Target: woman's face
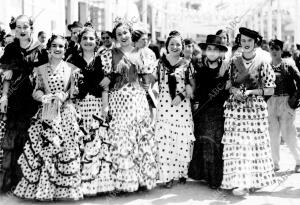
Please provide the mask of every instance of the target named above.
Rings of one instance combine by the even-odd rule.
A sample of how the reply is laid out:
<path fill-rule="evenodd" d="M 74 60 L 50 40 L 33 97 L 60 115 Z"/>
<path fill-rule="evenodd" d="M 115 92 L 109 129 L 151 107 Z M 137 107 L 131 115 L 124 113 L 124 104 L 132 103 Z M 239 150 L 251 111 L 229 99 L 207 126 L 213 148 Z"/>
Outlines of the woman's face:
<path fill-rule="evenodd" d="M 101 37 L 101 39 L 103 43 L 104 46 L 108 48 L 112 45 L 112 39 L 108 34 L 104 33 Z"/>
<path fill-rule="evenodd" d="M 222 41 L 223 44 L 227 45 L 228 42 L 227 35 L 225 32 L 223 32 L 219 35 L 217 36 L 221 37 Z"/>
<path fill-rule="evenodd" d="M 221 53 L 219 49 L 219 48 L 214 45 L 208 45 L 206 49 L 206 53 L 205 51 L 207 58 L 211 61 L 215 61 L 220 57 Z"/>
<path fill-rule="evenodd" d="M 96 43 L 96 37 L 94 32 L 93 32 L 90 31 L 86 32 L 82 35 L 80 44 L 84 52 L 85 51 L 95 51 Z"/>
<path fill-rule="evenodd" d="M 254 39 L 249 37 L 242 34 L 241 37 L 241 46 L 244 53 L 248 53 L 253 51 L 255 47 L 255 41 Z"/>
<path fill-rule="evenodd" d="M 131 43 L 131 34 L 128 27 L 121 25 L 123 26 L 118 27 L 116 30 L 116 38 L 118 42 L 119 42 L 121 47 L 125 47 L 130 45 Z"/>
<path fill-rule="evenodd" d="M 65 50 L 65 45 L 66 47 L 65 42 L 66 44 L 65 40 L 64 40 L 60 38 L 57 38 L 53 40 L 50 47 L 50 51 L 49 53 L 51 56 L 52 57 L 59 59 L 60 59 L 64 58 Z"/>
<path fill-rule="evenodd" d="M 29 21 L 27 18 L 23 17 L 19 18 L 16 22 L 16 27 L 15 32 L 16 38 L 17 38 L 22 41 L 23 40 L 27 40 L 31 38 L 31 36 L 32 30 L 30 26 Z"/>
<path fill-rule="evenodd" d="M 147 34 L 143 34 L 140 38 L 135 44 L 136 47 L 139 48 L 143 48 L 147 47 L 148 43 L 148 35 Z"/>
<path fill-rule="evenodd" d="M 189 44 L 184 46 L 184 52 L 183 50 L 184 56 L 191 56 L 192 55 L 194 50 L 194 46 L 193 43 Z"/>
<path fill-rule="evenodd" d="M 175 55 L 173 56 L 180 55 L 181 52 L 183 48 L 182 42 L 180 37 L 174 37 L 170 39 L 169 43 L 167 48 L 170 55 Z"/>

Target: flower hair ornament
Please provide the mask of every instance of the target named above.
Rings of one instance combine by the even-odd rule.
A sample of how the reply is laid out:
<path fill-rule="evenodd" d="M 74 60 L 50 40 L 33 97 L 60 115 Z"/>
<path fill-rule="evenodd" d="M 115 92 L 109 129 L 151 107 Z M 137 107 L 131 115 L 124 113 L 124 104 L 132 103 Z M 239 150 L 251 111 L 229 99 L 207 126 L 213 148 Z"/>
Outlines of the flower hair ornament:
<path fill-rule="evenodd" d="M 114 21 L 113 20 L 114 27 L 115 27 L 120 24 L 126 25 L 127 27 L 132 28 L 135 23 L 137 23 L 137 21 L 136 17 L 131 18 L 131 20 L 126 19 L 128 18 L 116 17 Z"/>
<path fill-rule="evenodd" d="M 16 28 L 16 24 L 17 20 L 23 17 L 24 17 L 28 18 L 29 24 L 31 29 L 33 29 L 33 25 L 34 23 L 32 18 L 25 15 L 20 15 L 16 18 L 12 16 L 9 24 L 10 29 L 13 30 Z"/>

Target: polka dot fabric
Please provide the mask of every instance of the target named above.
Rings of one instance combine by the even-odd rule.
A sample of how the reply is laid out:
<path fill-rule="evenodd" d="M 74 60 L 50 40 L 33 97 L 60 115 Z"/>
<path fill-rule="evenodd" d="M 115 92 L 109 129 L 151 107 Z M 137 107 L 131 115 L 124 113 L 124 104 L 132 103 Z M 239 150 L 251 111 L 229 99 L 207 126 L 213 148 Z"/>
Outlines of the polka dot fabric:
<path fill-rule="evenodd" d="M 110 122 L 109 137 L 112 143 L 111 151 L 112 153 L 113 170 L 115 182 L 115 188 L 117 191 L 132 192 L 136 191 L 140 187 L 146 187 L 148 190 L 156 186 L 157 168 L 155 159 L 156 149 L 156 144 L 154 138 L 154 133 L 151 124 L 150 114 L 145 92 L 141 87 L 137 86 L 135 87 L 128 84 L 125 84 L 121 89 L 113 91 L 110 95 L 109 104 L 112 116 L 112 121 Z"/>
<path fill-rule="evenodd" d="M 224 105 L 225 109 L 224 113 L 225 119 L 224 127 L 225 131 L 222 140 L 224 147 L 223 154 L 224 166 L 222 186 L 221 187 L 225 189 L 232 189 L 237 187 L 250 188 L 260 188 L 271 185 L 276 182 L 274 171 L 270 145 L 270 138 L 268 130 L 268 116 L 267 105 L 262 96 L 250 96 L 244 102 L 238 101 L 231 95 Z M 270 67 L 265 64 L 259 64 L 259 66 L 250 68 L 253 76 L 253 85 L 259 86 L 259 75 L 261 76 L 262 82 L 261 82 L 264 87 L 274 87 L 275 76 Z"/>
<path fill-rule="evenodd" d="M 101 60 L 103 67 L 102 69 L 104 70 L 105 74 L 111 73 L 112 69 L 112 50 L 107 50 L 100 53 Z"/>
<path fill-rule="evenodd" d="M 183 177 L 187 178 L 188 170 L 188 166 L 191 159 L 191 153 L 193 142 L 195 139 L 193 133 L 193 124 L 190 103 L 189 99 L 185 99 L 177 106 L 171 105 L 172 100 L 170 96 L 167 77 L 163 78 L 163 72 L 165 72 L 165 68 L 163 63 L 159 63 L 158 71 L 161 73 L 160 85 L 159 101 L 157 109 L 157 115 L 155 133 L 156 140 L 158 141 L 158 158 L 157 158 L 159 169 L 159 180 L 162 182 L 167 182 L 173 179 L 175 180 Z M 180 66 L 175 69 L 177 84 L 176 93 L 184 92 L 185 88 L 184 80 L 185 74 L 185 66 Z"/>
<path fill-rule="evenodd" d="M 0 172 L 2 171 L 2 167 L 3 153 L 2 145 L 5 132 L 5 126 L 6 124 L 4 120 L 0 120 Z"/>
<path fill-rule="evenodd" d="M 109 192 L 114 190 L 114 184 L 111 171 L 111 157 L 109 149 L 111 143 L 108 137 L 106 127 L 99 127 L 99 123 L 91 116 L 94 115 L 101 117 L 102 105 L 102 99 L 93 96 L 88 94 L 83 100 L 78 100 L 76 104 L 77 109 L 82 117 L 83 121 L 83 125 L 84 129 L 88 132 L 84 139 L 84 148 L 83 153 L 81 159 L 81 187 L 84 195 L 95 195 L 98 193 Z"/>
<path fill-rule="evenodd" d="M 83 135 L 78 126 L 78 115 L 73 105 L 69 100 L 62 104 L 60 111 L 61 117 L 60 121 L 55 120 L 51 121 L 41 119 L 41 108 L 37 113 L 33 119 L 32 125 L 29 130 L 29 139 L 25 145 L 23 154 L 19 158 L 18 162 L 21 167 L 24 176 L 15 189 L 14 194 L 20 198 L 33 199 L 44 201 L 59 199 L 70 199 L 77 200 L 84 197 L 80 186 L 81 182 L 80 163 L 80 146 Z M 53 73 L 46 71 L 48 76 L 49 92 L 55 93 L 64 91 L 64 71 L 65 67 L 63 66 L 57 72 Z"/>

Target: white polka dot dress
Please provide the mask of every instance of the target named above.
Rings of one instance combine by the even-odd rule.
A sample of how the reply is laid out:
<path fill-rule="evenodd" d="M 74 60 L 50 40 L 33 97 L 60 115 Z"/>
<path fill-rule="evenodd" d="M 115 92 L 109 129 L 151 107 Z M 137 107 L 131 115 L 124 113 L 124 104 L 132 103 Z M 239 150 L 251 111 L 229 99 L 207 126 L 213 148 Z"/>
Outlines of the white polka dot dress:
<path fill-rule="evenodd" d="M 109 149 L 110 149 L 111 143 L 108 137 L 107 131 L 106 127 L 101 127 L 97 121 L 93 117 L 93 115 L 100 117 L 102 117 L 101 110 L 102 112 L 102 99 L 89 94 L 82 100 L 77 100 L 76 106 L 83 120 L 83 126 L 87 134 L 84 138 L 84 147 L 82 156 L 81 161 L 81 178 L 82 180 L 81 185 L 84 195 L 95 195 L 98 193 L 103 193 L 112 191 L 115 189 L 111 170 L 111 163 L 112 165 L 111 157 Z"/>
<path fill-rule="evenodd" d="M 65 200 L 68 199 L 77 200 L 84 197 L 80 186 L 81 182 L 80 163 L 80 146 L 82 143 L 83 134 L 80 130 L 78 124 L 78 115 L 72 103 L 68 100 L 62 104 L 60 111 L 60 120 L 42 120 L 41 115 L 41 108 L 37 113 L 33 119 L 32 125 L 29 130 L 29 140 L 25 143 L 24 152 L 20 157 L 18 161 L 23 173 L 23 177 L 15 189 L 14 194 L 20 198 L 33 199 L 44 201 L 59 199 Z M 47 82 L 48 86 L 40 87 L 47 93 L 56 93 L 65 91 L 65 79 L 71 77 L 66 75 L 66 71 L 74 68 L 69 64 L 62 62 L 61 67 L 52 73 L 47 64 L 42 66 L 37 69 L 44 73 L 47 78 Z M 43 82 L 42 75 L 38 75 L 38 81 Z"/>
<path fill-rule="evenodd" d="M 180 178 L 187 178 L 188 170 L 188 166 L 191 159 L 191 152 L 194 139 L 192 115 L 191 109 L 190 100 L 185 98 L 179 105 L 175 106 L 171 105 L 172 100 L 169 91 L 168 82 L 168 78 L 166 74 L 166 65 L 165 61 L 167 61 L 165 57 L 163 57 L 158 64 L 158 72 L 160 72 L 159 86 L 160 90 L 158 101 L 156 122 L 155 135 L 156 139 L 158 142 L 158 158 L 157 158 L 159 170 L 159 180 L 164 183 L 173 180 L 177 180 Z M 187 68 L 187 64 L 181 64 L 176 67 L 174 72 L 176 76 L 177 85 L 176 88 L 176 94 L 181 93 L 185 91 L 185 72 Z"/>
<path fill-rule="evenodd" d="M 222 141 L 224 145 L 223 155 L 224 165 L 222 186 L 221 187 L 225 189 L 242 188 L 260 188 L 271 185 L 275 182 L 273 167 L 273 163 L 271 154 L 270 139 L 268 129 L 268 118 L 267 105 L 262 96 L 249 96 L 244 102 L 236 100 L 232 94 L 224 104 L 225 108 L 224 114 L 225 118 L 224 130 L 225 129 Z M 269 65 L 265 63 L 254 63 L 249 69 L 249 78 L 252 80 L 247 82 L 243 81 L 242 82 L 241 86 L 252 86 L 252 89 L 259 87 L 259 76 L 261 76 L 262 86 L 265 87 L 275 87 L 275 76 Z M 233 77 L 231 79 L 233 86 L 239 74 L 239 67 L 233 63 L 230 70 Z"/>
<path fill-rule="evenodd" d="M 112 119 L 110 123 L 109 136 L 112 142 L 112 155 L 113 169 L 115 173 L 115 185 L 117 191 L 132 192 L 138 190 L 139 187 L 146 187 L 147 189 L 151 189 L 156 186 L 157 168 L 155 160 L 156 146 L 154 139 L 154 133 L 151 124 L 150 114 L 145 92 L 142 88 L 138 86 L 124 85 L 121 89 L 114 91 L 110 94 L 109 106 L 111 111 Z"/>

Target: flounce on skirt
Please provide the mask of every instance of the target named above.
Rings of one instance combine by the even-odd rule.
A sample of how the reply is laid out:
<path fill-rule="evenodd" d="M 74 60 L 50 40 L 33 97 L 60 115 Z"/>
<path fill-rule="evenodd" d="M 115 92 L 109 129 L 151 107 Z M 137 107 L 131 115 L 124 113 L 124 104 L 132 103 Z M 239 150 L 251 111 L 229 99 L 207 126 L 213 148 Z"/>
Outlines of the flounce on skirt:
<path fill-rule="evenodd" d="M 271 185 L 275 182 L 275 177 L 270 145 L 270 138 L 268 130 L 268 116 L 267 105 L 263 98 L 259 96 L 257 97 L 248 97 L 245 102 L 240 102 L 236 100 L 231 96 L 230 96 L 229 100 L 224 103 L 225 109 L 224 115 L 225 117 L 225 125 L 224 123 L 225 130 L 222 142 L 224 145 L 223 157 L 224 165 L 222 188 L 226 189 L 230 189 L 238 187 L 247 188 L 259 188 Z"/>
<path fill-rule="evenodd" d="M 82 121 L 84 129 L 86 133 L 84 137 L 84 147 L 82 156 L 81 161 L 81 187 L 84 195 L 95 195 L 99 193 L 109 192 L 114 190 L 114 183 L 113 176 L 111 170 L 112 165 L 111 154 L 110 150 L 111 144 L 110 140 L 108 137 L 107 128 L 100 125 L 98 121 L 92 117 L 94 115 L 101 118 L 102 104 L 102 99 L 91 95 L 87 95 L 83 100 L 78 100 L 76 104 L 77 109 L 82 117 Z"/>
<path fill-rule="evenodd" d="M 81 182 L 80 165 L 80 148 L 82 145 L 83 134 L 80 130 L 78 124 L 78 116 L 74 107 L 73 104 L 66 102 L 61 108 L 61 121 L 47 121 L 41 119 L 41 108 L 37 113 L 33 122 L 28 131 L 29 133 L 29 139 L 25 145 L 23 154 L 19 158 L 18 162 L 21 167 L 23 174 L 23 178 L 18 184 L 14 192 L 15 195 L 21 198 L 41 200 L 42 201 L 47 201 L 56 199 L 65 200 L 70 199 L 77 200 L 84 197 L 80 186 Z"/>
<path fill-rule="evenodd" d="M 155 142 L 153 129 L 151 125 L 150 113 L 145 91 L 140 87 L 134 87 L 129 85 L 125 85 L 121 89 L 114 91 L 110 94 L 110 99 L 109 104 L 112 117 L 112 121 L 110 122 L 109 137 L 112 143 L 111 152 L 112 150 L 112 158 L 115 183 L 115 188 L 117 191 L 132 192 L 136 191 L 140 187 L 145 187 L 150 190 L 156 186 L 157 170 L 157 165 L 155 160 L 156 150 L 157 147 Z"/>

